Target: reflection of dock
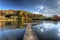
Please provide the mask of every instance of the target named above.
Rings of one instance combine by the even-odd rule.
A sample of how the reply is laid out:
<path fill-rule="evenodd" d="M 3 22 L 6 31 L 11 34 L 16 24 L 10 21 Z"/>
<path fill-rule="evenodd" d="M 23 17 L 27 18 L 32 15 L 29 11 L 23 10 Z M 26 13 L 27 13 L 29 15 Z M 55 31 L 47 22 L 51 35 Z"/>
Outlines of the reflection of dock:
<path fill-rule="evenodd" d="M 38 40 L 38 39 L 32 28 L 32 24 L 28 24 L 25 35 L 24 34 L 24 39 L 22 40 Z"/>

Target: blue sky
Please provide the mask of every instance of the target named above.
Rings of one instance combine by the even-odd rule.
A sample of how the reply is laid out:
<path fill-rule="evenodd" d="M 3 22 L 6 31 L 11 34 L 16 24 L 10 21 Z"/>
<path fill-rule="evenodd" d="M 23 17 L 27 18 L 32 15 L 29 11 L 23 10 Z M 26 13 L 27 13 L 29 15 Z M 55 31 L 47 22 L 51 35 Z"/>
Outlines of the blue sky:
<path fill-rule="evenodd" d="M 59 12 L 60 8 L 60 0 L 0 0 L 0 10 L 25 10 L 30 11 L 34 13 L 35 13 L 48 14 L 46 15 L 51 14 L 49 15 L 53 14 L 51 15 L 55 14 L 60 15 L 60 10 Z"/>

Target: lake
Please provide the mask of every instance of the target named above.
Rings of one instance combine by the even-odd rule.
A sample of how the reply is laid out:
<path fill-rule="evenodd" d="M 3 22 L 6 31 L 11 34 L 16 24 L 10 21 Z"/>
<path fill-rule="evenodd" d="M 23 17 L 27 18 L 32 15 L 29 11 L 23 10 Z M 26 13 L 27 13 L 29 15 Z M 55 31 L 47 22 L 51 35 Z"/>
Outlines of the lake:
<path fill-rule="evenodd" d="M 20 25 L 16 25 L 19 23 L 10 21 L 9 22 L 5 21 L 1 21 L 0 24 L 0 40 L 23 40 L 26 29 L 27 28 L 20 28 L 19 29 Z"/>
<path fill-rule="evenodd" d="M 39 21 L 41 22 L 37 25 L 35 25 L 31 28 L 33 28 L 39 40 L 60 40 L 60 21 Z M 0 22 L 0 40 L 10 40 L 14 39 L 15 40 L 23 40 L 23 39 L 26 29 L 25 27 L 21 28 L 19 28 L 20 24 L 19 26 L 18 22 Z"/>
<path fill-rule="evenodd" d="M 40 24 L 33 26 L 33 28 L 39 40 L 60 40 L 60 21 L 41 21 Z"/>

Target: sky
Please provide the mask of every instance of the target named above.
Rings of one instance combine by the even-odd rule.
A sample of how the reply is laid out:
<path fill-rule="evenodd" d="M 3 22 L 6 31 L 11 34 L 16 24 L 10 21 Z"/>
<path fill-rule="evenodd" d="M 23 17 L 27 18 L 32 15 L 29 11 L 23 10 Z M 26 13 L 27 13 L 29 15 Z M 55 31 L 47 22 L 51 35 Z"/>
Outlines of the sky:
<path fill-rule="evenodd" d="M 0 0 L 0 10 L 23 10 L 30 11 L 30 12 L 42 14 L 47 16 L 56 15 L 60 15 L 60 0 Z"/>

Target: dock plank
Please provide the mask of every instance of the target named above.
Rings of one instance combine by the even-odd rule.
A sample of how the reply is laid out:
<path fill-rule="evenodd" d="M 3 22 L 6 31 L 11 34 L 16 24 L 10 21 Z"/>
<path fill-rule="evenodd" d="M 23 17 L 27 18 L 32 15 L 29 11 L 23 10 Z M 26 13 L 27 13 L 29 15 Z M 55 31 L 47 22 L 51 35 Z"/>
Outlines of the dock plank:
<path fill-rule="evenodd" d="M 27 27 L 26 32 L 24 36 L 24 39 L 22 40 L 38 40 L 38 39 L 34 32 L 32 28 L 32 24 L 28 24 Z"/>

